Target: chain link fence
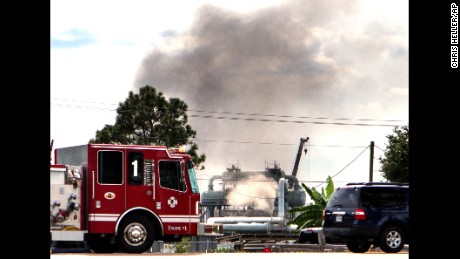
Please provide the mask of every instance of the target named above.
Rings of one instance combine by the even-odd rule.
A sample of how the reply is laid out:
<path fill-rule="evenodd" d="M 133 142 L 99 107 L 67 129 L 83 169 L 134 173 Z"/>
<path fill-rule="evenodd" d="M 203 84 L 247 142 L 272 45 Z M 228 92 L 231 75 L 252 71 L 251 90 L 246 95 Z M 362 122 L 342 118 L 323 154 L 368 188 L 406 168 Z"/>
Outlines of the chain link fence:
<path fill-rule="evenodd" d="M 230 252 L 235 252 L 234 245 L 233 243 L 218 243 L 215 237 L 196 236 L 198 237 L 185 238 L 179 242 L 173 242 L 155 241 L 152 247 L 145 253 L 162 253 L 166 254 L 177 253 L 207 253 Z"/>

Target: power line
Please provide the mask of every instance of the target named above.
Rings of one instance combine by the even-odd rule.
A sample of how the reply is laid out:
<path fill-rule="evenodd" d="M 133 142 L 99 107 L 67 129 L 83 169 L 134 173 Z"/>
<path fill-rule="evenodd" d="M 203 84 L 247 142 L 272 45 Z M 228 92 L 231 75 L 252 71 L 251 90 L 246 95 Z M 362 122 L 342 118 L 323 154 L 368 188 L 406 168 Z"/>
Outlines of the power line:
<path fill-rule="evenodd" d="M 325 124 L 353 126 L 374 126 L 391 127 L 400 126 L 400 124 L 384 124 L 380 123 L 376 124 L 360 123 L 329 122 L 319 121 L 289 120 L 279 119 L 267 119 L 255 118 L 237 117 L 240 116 L 250 116 L 273 117 L 283 118 L 302 119 L 346 121 L 381 122 L 405 122 L 402 120 L 385 120 L 367 119 L 339 118 L 316 117 L 304 116 L 282 115 L 236 112 L 223 111 L 221 112 L 215 111 L 193 110 L 187 110 L 187 112 L 230 115 L 239 115 L 236 117 L 207 115 L 192 114 L 187 116 L 193 118 L 218 119 L 239 120 L 263 122 L 295 123 L 320 124 Z M 116 111 L 116 108 L 105 108 L 90 106 L 56 103 L 50 102 L 54 105 L 71 107 L 76 108 L 92 109 L 112 111 Z M 68 102 L 79 102 L 100 105 L 115 105 L 117 104 L 100 103 L 98 102 L 82 101 L 67 99 L 54 98 L 54 100 Z M 132 110 L 124 110 L 127 112 Z"/>
<path fill-rule="evenodd" d="M 244 141 L 232 140 L 224 140 L 208 139 L 204 139 L 194 138 L 195 141 L 212 142 L 222 142 L 226 143 L 245 144 L 251 144 L 266 145 L 270 145 L 291 146 L 297 146 L 298 144 L 299 143 L 292 144 L 294 143 L 285 143 L 265 142 Z M 363 148 L 367 146 L 358 146 L 338 145 L 320 145 L 308 144 L 308 147 L 327 147 L 348 148 Z"/>
<path fill-rule="evenodd" d="M 382 151 L 385 152 L 385 150 L 384 150 L 378 146 L 376 145 L 373 146 L 376 147 Z"/>
<path fill-rule="evenodd" d="M 201 113 L 220 114 L 237 115 L 252 116 L 273 117 L 288 118 L 305 119 L 309 119 L 330 120 L 344 120 L 365 121 L 375 121 L 396 122 L 405 122 L 402 120 L 384 120 L 368 119 L 364 119 L 342 118 L 333 118 L 319 117 L 299 116 L 287 115 L 265 114 L 251 113 L 235 112 L 221 111 L 223 112 L 212 111 L 192 110 L 188 110 L 188 111 Z"/>
<path fill-rule="evenodd" d="M 277 119 L 279 120 L 265 119 L 246 118 L 236 117 L 215 116 L 209 115 L 189 115 L 189 117 L 195 118 L 216 119 L 220 120 L 224 119 L 229 120 L 241 120 L 245 121 L 268 122 L 289 123 L 306 124 L 310 124 L 329 125 L 352 126 L 373 126 L 388 127 L 392 127 L 399 126 L 399 124 L 374 124 L 358 123 L 354 123 L 332 122 L 310 121 L 289 120 L 285 120 Z"/>
<path fill-rule="evenodd" d="M 107 108 L 100 107 L 84 106 L 80 105 L 66 104 L 61 104 L 51 103 L 51 104 L 59 106 L 62 106 L 74 108 L 88 109 L 93 110 L 103 110 L 110 111 L 114 111 L 117 109 Z"/>
<path fill-rule="evenodd" d="M 360 152 L 360 154 L 356 157 L 349 163 L 343 168 L 338 172 L 332 176 L 330 177 L 333 178 L 342 172 L 355 161 L 370 147 L 368 145 L 364 150 Z M 320 186 L 325 183 L 327 182 L 325 181 L 323 182 L 314 188 L 316 188 Z"/>
<path fill-rule="evenodd" d="M 82 100 L 67 99 L 61 98 L 53 98 L 54 100 L 67 102 L 71 101 L 69 102 L 74 102 L 89 103 L 93 104 L 108 105 L 117 105 L 119 104 L 110 103 L 106 103 L 90 101 Z"/>

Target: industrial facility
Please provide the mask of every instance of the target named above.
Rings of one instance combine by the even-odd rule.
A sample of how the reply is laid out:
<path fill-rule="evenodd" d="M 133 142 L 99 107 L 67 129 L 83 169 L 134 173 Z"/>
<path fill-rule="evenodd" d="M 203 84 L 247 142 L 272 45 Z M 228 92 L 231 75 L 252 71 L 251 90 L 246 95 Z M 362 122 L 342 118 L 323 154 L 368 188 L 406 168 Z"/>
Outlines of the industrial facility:
<path fill-rule="evenodd" d="M 210 178 L 207 190 L 201 194 L 201 204 L 204 208 L 204 222 L 218 224 L 222 224 L 224 235 L 230 236 L 235 235 L 242 237 L 256 236 L 261 238 L 272 239 L 277 236 L 294 237 L 298 235 L 295 225 L 287 225 L 287 222 L 296 216 L 289 213 L 292 208 L 305 206 L 306 194 L 299 184 L 297 172 L 303 150 L 306 155 L 307 149 L 303 147 L 309 138 L 301 138 L 292 173 L 287 175 L 276 162 L 272 165 L 267 164 L 264 171 L 242 171 L 239 164 L 230 164 L 221 175 L 215 175 Z M 217 188 L 218 183 L 222 185 Z"/>

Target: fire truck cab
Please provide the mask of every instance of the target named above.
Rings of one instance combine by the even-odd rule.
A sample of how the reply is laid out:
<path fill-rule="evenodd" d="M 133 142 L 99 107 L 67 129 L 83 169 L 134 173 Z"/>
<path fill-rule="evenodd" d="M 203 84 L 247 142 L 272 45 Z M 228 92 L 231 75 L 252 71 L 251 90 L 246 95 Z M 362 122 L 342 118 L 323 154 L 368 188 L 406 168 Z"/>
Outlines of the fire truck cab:
<path fill-rule="evenodd" d="M 155 240 L 173 241 L 178 240 L 183 236 L 190 236 L 212 234 L 213 228 L 200 223 L 200 194 L 193 164 L 189 155 L 160 146 L 101 144 L 87 144 L 83 145 L 55 149 L 54 157 L 55 164 L 50 166 L 50 229 L 51 241 L 85 240 L 94 252 L 112 252 L 119 251 L 131 253 L 141 253 L 150 248 Z"/>

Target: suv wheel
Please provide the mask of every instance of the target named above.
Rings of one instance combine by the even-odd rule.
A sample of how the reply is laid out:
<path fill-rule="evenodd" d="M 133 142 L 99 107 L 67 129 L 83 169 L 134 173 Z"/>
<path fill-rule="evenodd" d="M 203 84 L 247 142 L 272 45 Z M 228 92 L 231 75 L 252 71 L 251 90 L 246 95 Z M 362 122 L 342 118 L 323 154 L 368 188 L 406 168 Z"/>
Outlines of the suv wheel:
<path fill-rule="evenodd" d="M 387 226 L 382 232 L 380 239 L 379 245 L 381 250 L 387 253 L 396 253 L 400 251 L 401 251 L 404 246 L 405 242 L 405 235 L 401 228 L 394 226 Z"/>
<path fill-rule="evenodd" d="M 364 240 L 357 240 L 355 241 L 350 241 L 346 242 L 346 245 L 349 250 L 354 253 L 363 253 L 368 251 L 372 243 Z"/>

